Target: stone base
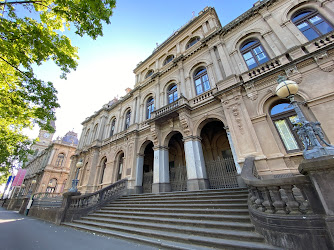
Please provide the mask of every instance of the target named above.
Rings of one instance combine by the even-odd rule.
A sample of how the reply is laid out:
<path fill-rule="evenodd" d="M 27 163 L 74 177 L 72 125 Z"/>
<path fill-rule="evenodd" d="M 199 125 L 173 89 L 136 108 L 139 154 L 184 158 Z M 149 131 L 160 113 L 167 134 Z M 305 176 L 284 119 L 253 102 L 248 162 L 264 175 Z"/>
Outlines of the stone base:
<path fill-rule="evenodd" d="M 170 192 L 171 192 L 171 187 L 170 183 L 153 183 L 152 186 L 152 193 Z"/>
<path fill-rule="evenodd" d="M 238 186 L 241 188 L 246 188 L 247 186 L 243 179 L 242 178 L 240 174 L 238 174 L 236 178 L 237 178 Z"/>
<path fill-rule="evenodd" d="M 143 192 L 143 187 L 141 186 L 134 186 L 134 188 L 133 189 L 129 189 L 129 194 L 142 194 Z"/>
<path fill-rule="evenodd" d="M 209 183 L 207 179 L 191 179 L 187 181 L 187 190 L 190 191 L 194 191 L 208 189 L 210 188 Z"/>

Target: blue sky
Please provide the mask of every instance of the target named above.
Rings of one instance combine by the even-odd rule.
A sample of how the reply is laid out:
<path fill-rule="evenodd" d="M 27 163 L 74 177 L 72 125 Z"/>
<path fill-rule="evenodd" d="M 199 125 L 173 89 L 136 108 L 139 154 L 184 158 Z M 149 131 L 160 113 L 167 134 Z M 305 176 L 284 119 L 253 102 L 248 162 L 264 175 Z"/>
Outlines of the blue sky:
<path fill-rule="evenodd" d="M 196 15 L 207 6 L 214 7 L 223 26 L 251 8 L 256 1 L 252 0 L 173 0 L 166 1 L 156 0 L 119 0 L 112 16 L 110 25 L 104 25 L 104 36 L 94 40 L 88 37 L 79 37 L 72 31 L 63 33 L 70 37 L 73 45 L 79 47 L 79 65 L 76 71 L 70 73 L 66 80 L 59 79 L 60 71 L 51 61 L 36 69 L 37 76 L 44 80 L 53 82 L 58 92 L 58 97 L 61 108 L 57 110 L 56 133 L 54 139 L 58 136 L 64 136 L 66 132 L 73 129 L 80 135 L 82 127 L 81 122 L 96 111 L 115 96 L 124 96 L 126 87 L 133 88 L 135 78 L 133 71 L 138 62 L 145 60 L 152 52 L 158 42 L 160 44 L 174 32 L 190 20 L 194 11 Z M 38 127 L 28 133 L 31 138 L 38 136 Z"/>

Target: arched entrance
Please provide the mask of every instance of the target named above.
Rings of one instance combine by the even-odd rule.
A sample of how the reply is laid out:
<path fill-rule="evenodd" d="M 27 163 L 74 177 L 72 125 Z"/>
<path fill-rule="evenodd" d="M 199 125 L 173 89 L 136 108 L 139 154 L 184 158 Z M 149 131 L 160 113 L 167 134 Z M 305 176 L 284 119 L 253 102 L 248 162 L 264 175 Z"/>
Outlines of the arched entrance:
<path fill-rule="evenodd" d="M 122 179 L 122 175 L 124 162 L 124 153 L 123 152 L 119 153 L 119 154 L 117 158 L 116 169 L 117 169 L 116 176 L 116 181 L 120 180 Z"/>
<path fill-rule="evenodd" d="M 168 147 L 169 149 L 169 169 L 171 189 L 173 191 L 183 191 L 187 190 L 187 177 L 186 164 L 184 148 L 183 139 L 182 134 L 178 132 L 172 136 L 169 141 Z"/>
<path fill-rule="evenodd" d="M 202 139 L 202 145 L 207 175 L 209 183 L 211 189 L 215 189 L 230 188 L 238 187 L 237 172 L 234 161 L 231 148 L 228 139 L 226 131 L 222 122 L 218 120 L 211 120 L 206 123 L 202 129 L 200 135 Z"/>
<path fill-rule="evenodd" d="M 142 182 L 143 189 L 143 193 L 150 193 L 152 192 L 153 174 L 154 153 L 153 146 L 154 146 L 152 142 L 150 142 L 145 148 L 144 152 L 143 169 L 143 184 Z"/>

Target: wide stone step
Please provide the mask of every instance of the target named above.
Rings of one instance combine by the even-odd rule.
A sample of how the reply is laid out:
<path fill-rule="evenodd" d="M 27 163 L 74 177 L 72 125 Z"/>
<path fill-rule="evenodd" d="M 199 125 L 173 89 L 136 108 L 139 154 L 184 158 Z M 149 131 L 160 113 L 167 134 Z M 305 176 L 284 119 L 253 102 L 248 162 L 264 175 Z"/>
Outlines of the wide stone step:
<path fill-rule="evenodd" d="M 111 204 L 128 204 L 126 205 L 135 204 L 186 204 L 190 203 L 191 204 L 200 204 L 198 203 L 209 204 L 218 203 L 223 204 L 227 204 L 231 203 L 236 204 L 246 204 L 247 206 L 247 199 L 224 199 L 216 198 L 211 200 L 203 199 L 197 199 L 181 200 L 183 199 L 177 200 L 172 200 L 174 199 L 168 200 L 129 200 L 131 201 L 125 200 L 120 200 L 112 202 Z"/>
<path fill-rule="evenodd" d="M 119 198 L 118 201 L 139 201 L 137 200 L 144 201 L 156 201 L 175 200 L 194 200 L 199 199 L 203 200 L 222 199 L 247 199 L 248 197 L 248 193 L 240 193 L 242 194 L 237 194 L 221 195 L 217 194 L 209 196 L 203 195 L 205 194 L 198 196 L 177 196 L 169 197 L 171 196 L 153 197 L 138 197 L 128 196 Z"/>
<path fill-rule="evenodd" d="M 124 227 L 122 228 L 119 227 L 115 229 L 110 228 L 106 228 L 100 225 L 91 225 L 76 223 L 62 223 L 65 225 L 79 229 L 110 236 L 114 236 L 137 241 L 144 242 L 148 244 L 152 244 L 162 248 L 175 249 L 208 249 L 202 247 L 208 247 L 218 249 L 280 249 L 268 245 L 262 242 L 253 242 L 218 238 L 198 236 L 199 235 L 192 235 L 181 233 L 169 232 L 156 230 L 129 228 Z"/>
<path fill-rule="evenodd" d="M 176 226 L 178 225 L 183 226 L 188 226 L 204 228 L 226 229 L 235 230 L 250 231 L 254 231 L 254 227 L 251 223 L 231 222 L 214 221 L 187 219 L 157 218 L 144 216 L 139 218 L 136 216 L 132 216 L 110 215 L 92 214 L 88 217 L 83 217 L 82 220 L 90 220 L 100 222 L 110 223 L 115 224 L 134 225 L 138 222 L 143 223 L 166 224 L 170 224 Z"/>
<path fill-rule="evenodd" d="M 129 207 L 142 208 L 153 208 L 151 207 L 158 208 L 182 208 L 193 209 L 194 207 L 198 208 L 211 209 L 229 209 L 227 208 L 236 209 L 247 209 L 248 207 L 247 203 L 240 204 L 234 203 L 225 204 L 217 203 L 212 203 L 198 204 L 194 202 L 193 203 L 185 204 L 169 204 L 171 203 L 163 204 L 127 204 L 121 203 L 117 204 L 111 203 L 105 207 L 108 207 L 106 208 L 124 207 L 131 208 Z"/>
<path fill-rule="evenodd" d="M 133 194 L 132 195 L 124 196 L 120 199 L 135 198 L 150 198 L 156 197 L 154 198 L 163 197 L 179 197 L 186 196 L 184 197 L 197 196 L 201 196 L 222 195 L 229 195 L 244 194 L 248 194 L 248 190 L 246 189 L 241 188 L 237 188 L 235 189 L 224 189 L 210 190 L 190 191 L 184 191 L 172 192 L 160 193 L 154 194 L 156 193 Z"/>
<path fill-rule="evenodd" d="M 138 233 L 138 231 L 149 230 L 157 231 L 161 232 L 161 234 L 170 232 L 177 233 L 210 237 L 243 241 L 260 242 L 264 242 L 263 237 L 256 233 L 247 231 L 221 229 L 199 228 L 187 226 L 183 226 L 177 225 L 178 226 L 163 224 L 148 223 L 136 222 L 132 222 L 132 224 L 127 223 L 121 224 L 113 224 L 105 222 L 101 222 L 93 221 L 83 219 L 72 221 L 75 223 L 83 224 L 103 228 L 128 232 L 134 232 Z"/>
<path fill-rule="evenodd" d="M 211 208 L 213 209 L 207 209 L 205 208 L 199 209 L 195 207 L 191 207 L 193 208 L 173 208 L 173 211 L 176 212 L 188 214 L 226 214 L 233 215 L 237 214 L 242 215 L 249 215 L 248 209 L 240 209 L 236 208 L 230 209 L 226 208 L 226 209 L 222 208 L 218 209 Z M 142 208 L 144 207 L 125 207 L 127 206 L 120 207 L 114 206 L 116 207 L 105 207 L 101 208 L 101 210 L 116 211 L 131 211 L 150 212 L 148 211 L 155 212 L 164 212 L 168 213 L 172 211 L 171 210 L 170 208 L 148 207 Z"/>
<path fill-rule="evenodd" d="M 99 210 L 92 214 L 92 215 L 97 216 L 106 216 L 106 217 L 111 215 L 118 216 L 133 216 L 137 218 L 148 216 L 156 218 L 166 218 L 179 219 L 202 220 L 207 220 L 220 222 L 221 221 L 225 221 L 244 222 L 248 223 L 250 222 L 250 218 L 248 214 L 246 215 L 234 215 L 226 214 L 228 215 L 220 214 L 200 214 L 178 213 L 173 212 L 175 213 L 164 212 L 166 213 L 160 212 L 162 213 L 151 211 L 147 212 L 143 211 L 125 211 L 105 210 Z"/>

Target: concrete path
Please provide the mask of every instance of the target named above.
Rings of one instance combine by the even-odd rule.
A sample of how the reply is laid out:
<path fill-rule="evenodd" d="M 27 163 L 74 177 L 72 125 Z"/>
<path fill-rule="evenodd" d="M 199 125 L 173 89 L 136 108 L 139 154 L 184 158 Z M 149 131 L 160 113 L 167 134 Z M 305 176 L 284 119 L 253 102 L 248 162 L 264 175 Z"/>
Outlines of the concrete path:
<path fill-rule="evenodd" d="M 62 226 L 58 226 L 50 223 L 22 215 L 17 212 L 5 210 L 4 208 L 0 207 L 0 249 L 3 250 L 61 250 L 92 250 L 105 250 L 109 249 L 116 250 L 120 249 L 149 250 L 158 249 L 153 247 L 147 246 L 134 242 L 130 242 L 120 239 L 96 235 L 86 232 L 78 231 L 74 229 Z"/>

